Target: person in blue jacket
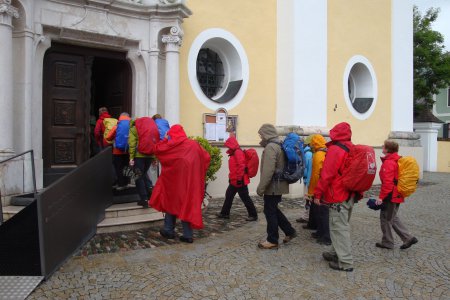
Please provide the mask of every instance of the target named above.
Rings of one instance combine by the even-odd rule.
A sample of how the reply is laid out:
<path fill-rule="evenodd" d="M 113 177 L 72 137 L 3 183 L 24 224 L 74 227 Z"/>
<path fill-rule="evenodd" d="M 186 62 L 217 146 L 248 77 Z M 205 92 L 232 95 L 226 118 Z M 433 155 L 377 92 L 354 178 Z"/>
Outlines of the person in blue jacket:
<path fill-rule="evenodd" d="M 304 194 L 303 199 L 304 197 L 304 206 L 305 210 L 301 216 L 296 221 L 300 223 L 307 223 L 309 218 L 309 214 L 310 202 L 308 195 L 308 190 L 311 177 L 312 167 L 312 151 L 309 145 L 311 141 L 312 135 L 308 135 L 304 140 L 304 158 L 305 156 L 304 167 L 305 165 L 304 171 L 303 182 Z"/>

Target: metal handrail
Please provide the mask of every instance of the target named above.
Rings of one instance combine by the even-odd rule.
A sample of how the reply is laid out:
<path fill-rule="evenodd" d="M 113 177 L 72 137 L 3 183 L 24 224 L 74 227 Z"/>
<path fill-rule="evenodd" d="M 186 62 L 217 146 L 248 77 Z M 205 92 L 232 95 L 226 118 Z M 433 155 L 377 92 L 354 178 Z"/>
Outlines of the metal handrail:
<path fill-rule="evenodd" d="M 35 171 L 34 158 L 34 154 L 33 150 L 29 150 L 22 153 L 15 155 L 4 160 L 0 161 L 0 164 L 2 164 L 9 161 L 21 156 L 26 155 L 24 154 L 30 153 L 31 157 L 32 177 L 34 193 L 35 194 L 37 193 L 36 184 Z M 4 223 L 3 222 L 3 210 L 1 200 L 1 195 L 0 198 L 0 224 Z"/>
<path fill-rule="evenodd" d="M 27 151 L 26 151 L 8 158 L 4 160 L 0 161 L 0 164 L 2 164 L 13 159 L 24 155 L 30 152 L 31 158 L 32 176 L 34 193 L 36 194 L 37 193 L 36 184 L 35 172 L 34 157 L 34 152 L 33 150 L 29 150 Z"/>

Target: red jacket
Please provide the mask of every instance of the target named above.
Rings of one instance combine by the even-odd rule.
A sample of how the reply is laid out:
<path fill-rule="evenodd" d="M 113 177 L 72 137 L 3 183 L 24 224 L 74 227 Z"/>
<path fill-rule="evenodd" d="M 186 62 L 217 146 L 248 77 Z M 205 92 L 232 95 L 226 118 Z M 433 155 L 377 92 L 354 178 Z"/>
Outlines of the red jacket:
<path fill-rule="evenodd" d="M 327 152 L 320 175 L 319 181 L 314 191 L 314 196 L 316 199 L 320 199 L 327 203 L 340 203 L 346 201 L 350 196 L 348 191 L 344 188 L 341 175 L 344 162 L 348 154 L 345 150 L 335 144 L 335 142 L 339 142 L 349 148 L 353 146 L 351 139 L 352 132 L 349 123 L 343 122 L 334 126 L 330 131 L 331 142 L 327 143 Z"/>
<path fill-rule="evenodd" d="M 403 203 L 404 199 L 398 191 L 397 186 L 394 182 L 398 180 L 398 161 L 400 157 L 397 152 L 393 153 L 389 153 L 382 157 L 381 156 L 382 164 L 379 174 L 381 182 L 381 187 L 379 197 L 381 200 L 386 201 L 390 193 L 392 194 L 391 202 L 396 203 Z"/>
<path fill-rule="evenodd" d="M 240 147 L 235 137 L 231 137 L 226 140 L 225 146 L 229 148 L 226 153 L 229 155 L 228 167 L 229 165 L 229 180 L 230 184 L 236 187 L 240 187 L 248 185 L 250 182 L 249 178 L 245 171 L 246 164 L 245 155 L 243 151 Z"/>
<path fill-rule="evenodd" d="M 209 155 L 198 142 L 188 139 L 181 125 L 173 125 L 166 134 L 171 138 L 162 140 L 153 147 L 153 152 L 161 164 L 162 168 L 161 174 L 158 179 L 155 186 L 150 200 L 150 204 L 154 209 L 174 215 L 179 219 L 183 221 L 189 222 L 194 229 L 203 229 L 201 205 L 204 197 L 206 172 L 209 166 L 210 159 Z"/>
<path fill-rule="evenodd" d="M 105 112 L 100 115 L 98 121 L 97 119 L 96 125 L 94 130 L 94 134 L 97 144 L 101 147 L 106 147 L 111 145 L 105 141 L 103 136 L 105 129 L 105 125 L 104 127 L 103 120 L 106 118 L 111 118 L 111 117 L 108 112 Z"/>

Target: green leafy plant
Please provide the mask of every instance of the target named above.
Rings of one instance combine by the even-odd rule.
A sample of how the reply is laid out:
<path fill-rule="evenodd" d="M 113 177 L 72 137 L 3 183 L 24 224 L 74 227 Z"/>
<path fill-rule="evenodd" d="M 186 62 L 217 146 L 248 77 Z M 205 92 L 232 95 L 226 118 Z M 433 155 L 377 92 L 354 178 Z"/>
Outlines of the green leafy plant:
<path fill-rule="evenodd" d="M 438 94 L 439 90 L 450 86 L 450 53 L 445 50 L 443 35 L 439 32 L 432 30 L 432 24 L 437 20 L 440 10 L 436 8 L 431 8 L 422 16 L 415 5 L 413 14 L 414 52 L 414 108 L 415 112 L 420 112 L 426 110 L 430 110 L 434 102 L 433 95 Z"/>
<path fill-rule="evenodd" d="M 197 136 L 193 137 L 190 137 L 190 139 L 197 141 L 209 154 L 211 158 L 209 167 L 207 171 L 206 178 L 206 182 L 210 182 L 215 180 L 216 178 L 215 173 L 220 169 L 222 162 L 222 156 L 221 152 L 219 148 L 215 146 L 213 146 L 205 139 L 201 137 Z"/>

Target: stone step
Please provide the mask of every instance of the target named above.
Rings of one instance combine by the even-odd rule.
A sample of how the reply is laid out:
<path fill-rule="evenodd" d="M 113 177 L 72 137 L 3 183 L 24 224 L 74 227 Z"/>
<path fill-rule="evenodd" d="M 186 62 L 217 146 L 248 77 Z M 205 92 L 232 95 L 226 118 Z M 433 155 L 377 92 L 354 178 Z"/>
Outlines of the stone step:
<path fill-rule="evenodd" d="M 2 208 L 3 212 L 3 221 L 5 221 L 9 219 L 22 210 L 26 206 L 15 206 L 9 205 L 11 206 L 6 206 Z"/>
<path fill-rule="evenodd" d="M 143 208 L 135 203 L 124 203 L 120 204 L 116 204 L 112 205 L 105 210 L 105 219 L 97 225 L 98 228 L 111 227 L 117 227 L 118 230 L 123 230 L 125 225 L 139 224 L 162 220 L 163 218 L 163 214 L 157 211 L 152 208 Z M 5 221 L 13 216 L 26 206 L 7 206 L 3 208 L 3 217 Z M 111 230 L 115 231 L 111 228 Z"/>

